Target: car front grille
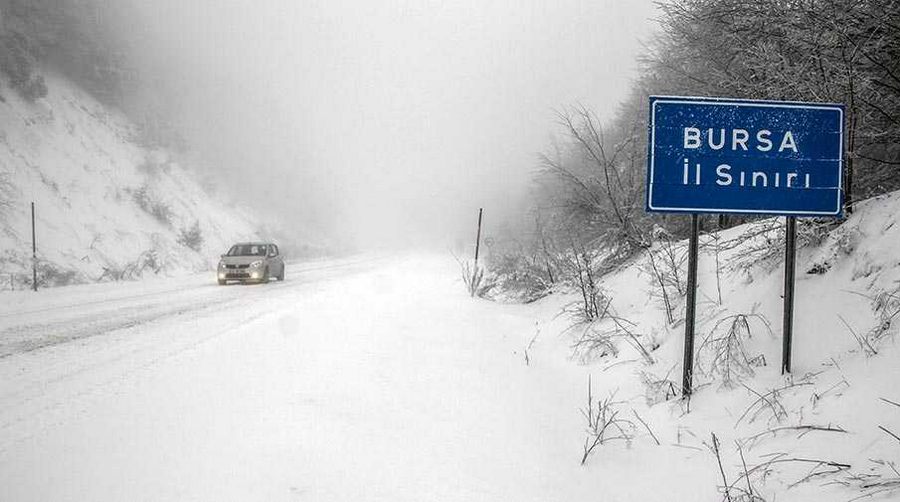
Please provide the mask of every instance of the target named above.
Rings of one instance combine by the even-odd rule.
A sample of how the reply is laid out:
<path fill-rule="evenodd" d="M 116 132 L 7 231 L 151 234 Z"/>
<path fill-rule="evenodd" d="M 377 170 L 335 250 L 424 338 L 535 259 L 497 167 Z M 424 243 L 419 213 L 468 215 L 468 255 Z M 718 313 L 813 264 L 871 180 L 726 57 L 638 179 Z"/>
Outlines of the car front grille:
<path fill-rule="evenodd" d="M 246 279 L 250 278 L 250 274 L 245 272 L 230 272 L 226 274 L 226 279 Z"/>
<path fill-rule="evenodd" d="M 228 269 L 244 269 L 249 268 L 249 264 L 235 264 L 237 265 L 231 264 L 227 264 L 225 267 Z"/>

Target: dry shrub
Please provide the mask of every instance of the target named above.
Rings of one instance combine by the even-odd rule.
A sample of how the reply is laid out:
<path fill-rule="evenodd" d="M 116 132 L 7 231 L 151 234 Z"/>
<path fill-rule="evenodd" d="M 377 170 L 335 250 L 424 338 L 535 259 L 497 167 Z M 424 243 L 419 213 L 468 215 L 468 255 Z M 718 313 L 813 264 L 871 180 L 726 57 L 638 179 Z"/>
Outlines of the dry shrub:
<path fill-rule="evenodd" d="M 181 229 L 177 241 L 178 243 L 195 251 L 200 251 L 204 240 L 201 229 L 200 228 L 199 221 L 197 221 L 190 227 Z"/>
<path fill-rule="evenodd" d="M 870 305 L 877 316 L 877 323 L 865 334 L 872 344 L 876 344 L 890 335 L 897 331 L 894 322 L 895 318 L 900 314 L 900 286 L 891 291 L 882 291 L 875 295 Z"/>
<path fill-rule="evenodd" d="M 668 373 L 662 377 L 653 374 L 645 371 L 640 372 L 640 378 L 645 390 L 644 396 L 648 407 L 680 396 L 680 385 L 669 378 L 672 370 L 671 368 Z"/>
<path fill-rule="evenodd" d="M 698 367 L 712 378 L 720 378 L 723 386 L 729 388 L 735 387 L 742 380 L 755 374 L 754 368 L 766 364 L 765 358 L 761 355 L 751 356 L 747 353 L 746 343 L 752 336 L 750 321 L 754 320 L 765 328 L 771 335 L 772 332 L 767 320 L 759 314 L 738 314 L 723 318 L 715 324 L 701 344 L 697 353 Z M 702 367 L 706 358 L 706 369 Z"/>
<path fill-rule="evenodd" d="M 659 239 L 657 249 L 648 248 L 646 253 L 647 259 L 641 266 L 641 271 L 653 277 L 651 295 L 661 302 L 665 310 L 668 322 L 672 325 L 676 320 L 676 301 L 686 294 L 686 284 L 681 269 L 687 257 L 686 249 L 673 241 L 672 236 L 660 229 L 655 233 Z"/>
<path fill-rule="evenodd" d="M 54 263 L 44 260 L 39 259 L 37 265 L 37 282 L 39 287 L 53 287 L 64 286 L 79 283 L 83 281 L 75 270 L 62 268 Z M 24 282 L 31 288 L 33 281 L 32 274 L 26 274 Z"/>
<path fill-rule="evenodd" d="M 487 298 L 496 285 L 493 278 L 489 276 L 485 277 L 485 268 L 468 261 L 458 260 L 461 270 L 461 274 L 463 281 L 466 286 L 467 290 L 472 297 Z"/>
<path fill-rule="evenodd" d="M 594 399 L 592 392 L 592 383 L 589 377 L 588 386 L 587 406 L 581 412 L 587 423 L 586 430 L 586 435 L 581 462 L 582 466 L 598 446 L 617 440 L 623 440 L 630 443 L 634 436 L 635 424 L 629 420 L 620 417 L 620 407 L 624 402 L 615 401 L 615 392 L 604 399 Z"/>
<path fill-rule="evenodd" d="M 767 268 L 771 269 L 783 262 L 785 251 L 785 227 L 784 218 L 766 218 L 749 223 L 741 233 L 729 239 L 723 239 L 718 244 L 718 251 L 734 250 L 739 247 L 741 251 L 732 256 L 727 265 L 736 270 L 747 270 L 761 263 Z M 841 223 L 841 220 L 820 218 L 803 218 L 797 220 L 797 248 L 821 245 Z M 845 255 L 852 253 L 854 239 L 850 232 L 836 239 L 836 247 Z"/>
<path fill-rule="evenodd" d="M 605 318 L 611 299 L 607 296 L 601 287 L 599 280 L 603 273 L 595 264 L 599 258 L 599 251 L 585 247 L 578 248 L 573 244 L 572 250 L 560 257 L 559 261 L 564 272 L 567 282 L 574 286 L 579 294 L 579 299 L 566 306 L 564 310 L 574 318 L 576 323 L 589 323 Z"/>
<path fill-rule="evenodd" d="M 168 226 L 172 225 L 173 212 L 169 206 L 151 194 L 148 184 L 145 184 L 132 191 L 132 197 L 134 201 L 140 208 L 162 224 Z"/>
<path fill-rule="evenodd" d="M 524 303 L 530 303 L 550 294 L 554 278 L 550 264 L 539 256 L 519 251 L 507 251 L 491 255 L 487 262 L 488 271 L 493 280 L 496 289 L 512 299 Z"/>
<path fill-rule="evenodd" d="M 141 278 L 147 272 L 152 272 L 157 275 L 163 269 L 157 251 L 152 249 L 142 252 L 136 259 L 121 265 L 113 263 L 103 267 L 103 273 L 97 278 L 97 282 L 110 281 L 135 280 Z"/>

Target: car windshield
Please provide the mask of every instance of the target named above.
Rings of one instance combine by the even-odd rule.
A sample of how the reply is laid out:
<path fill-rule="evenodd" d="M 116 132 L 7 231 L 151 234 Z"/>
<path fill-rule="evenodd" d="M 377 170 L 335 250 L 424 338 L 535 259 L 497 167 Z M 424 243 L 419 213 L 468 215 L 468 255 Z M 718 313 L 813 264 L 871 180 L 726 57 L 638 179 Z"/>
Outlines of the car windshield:
<path fill-rule="evenodd" d="M 266 245 L 252 244 L 239 244 L 233 246 L 227 253 L 228 256 L 266 256 L 267 247 Z"/>

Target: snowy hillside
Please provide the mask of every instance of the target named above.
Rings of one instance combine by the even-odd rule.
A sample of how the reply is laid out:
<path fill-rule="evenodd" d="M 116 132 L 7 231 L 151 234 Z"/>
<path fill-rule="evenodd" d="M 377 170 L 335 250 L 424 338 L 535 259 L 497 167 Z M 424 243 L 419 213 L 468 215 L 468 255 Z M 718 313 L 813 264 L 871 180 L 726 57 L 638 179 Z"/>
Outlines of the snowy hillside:
<path fill-rule="evenodd" d="M 135 142 L 135 128 L 125 117 L 106 108 L 65 79 L 50 75 L 47 80 L 50 95 L 31 104 L 4 85 L 0 102 L 0 172 L 5 180 L 0 220 L 0 282 L 5 290 L 10 288 L 10 274 L 14 274 L 16 288 L 25 288 L 31 279 L 30 201 L 35 203 L 40 282 L 51 286 L 65 283 L 139 278 L 148 274 L 165 274 L 206 269 L 231 241 L 261 237 L 254 228 L 252 215 L 240 208 L 231 207 L 209 196 L 191 174 L 173 161 L 166 151 L 144 149 Z"/>
<path fill-rule="evenodd" d="M 603 438 L 586 458 L 586 469 L 600 476 L 620 465 L 666 465 L 678 467 L 634 483 L 652 482 L 657 489 L 639 500 L 667 500 L 668 489 L 694 500 L 792 501 L 896 500 L 900 499 L 900 388 L 900 348 L 896 347 L 900 312 L 900 192 L 864 201 L 847 221 L 798 252 L 792 375 L 780 375 L 783 269 L 783 231 L 770 219 L 721 232 L 718 258 L 713 234 L 701 236 L 694 393 L 689 403 L 680 399 L 684 327 L 683 297 L 670 292 L 675 322 L 668 322 L 659 288 L 642 257 L 601 280 L 610 307 L 605 320 L 569 329 L 570 319 L 558 317 L 542 332 L 567 332 L 564 343 L 578 345 L 577 358 L 591 376 L 593 426 L 584 418 L 586 447 Z M 539 302 L 548 317 L 570 299 L 548 298 Z M 685 256 L 684 241 L 672 248 L 679 261 Z M 537 348 L 532 348 L 530 358 L 542 361 Z M 717 443 L 723 468 L 713 454 Z M 656 247 L 658 264 L 665 249 Z M 587 380 L 582 393 L 587 403 Z M 730 488 L 725 494 L 723 474 Z"/>

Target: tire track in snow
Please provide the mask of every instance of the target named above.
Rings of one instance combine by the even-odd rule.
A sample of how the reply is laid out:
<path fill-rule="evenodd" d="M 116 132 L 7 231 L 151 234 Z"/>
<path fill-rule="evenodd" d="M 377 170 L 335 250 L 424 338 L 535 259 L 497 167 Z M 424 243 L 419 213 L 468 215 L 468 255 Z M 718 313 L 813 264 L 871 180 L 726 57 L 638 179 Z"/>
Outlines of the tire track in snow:
<path fill-rule="evenodd" d="M 264 301 L 274 292 L 307 284 L 309 280 L 295 280 L 290 274 L 287 281 L 262 285 L 246 285 L 223 288 L 211 283 L 184 289 L 169 289 L 145 293 L 3 314 L 0 318 L 15 315 L 25 317 L 36 314 L 58 314 L 60 318 L 49 322 L 29 321 L 12 324 L 0 330 L 0 360 L 16 354 L 21 354 L 90 337 L 102 335 L 151 323 L 174 316 L 191 314 L 213 307 L 241 306 L 248 301 Z M 379 258 L 370 258 L 344 263 L 336 263 L 313 267 L 304 267 L 293 274 L 361 268 L 374 262 Z M 322 277 L 314 278 L 312 282 L 321 281 Z M 94 310 L 80 311 L 94 306 Z M 246 289 L 251 289 L 251 294 L 246 294 Z"/>

